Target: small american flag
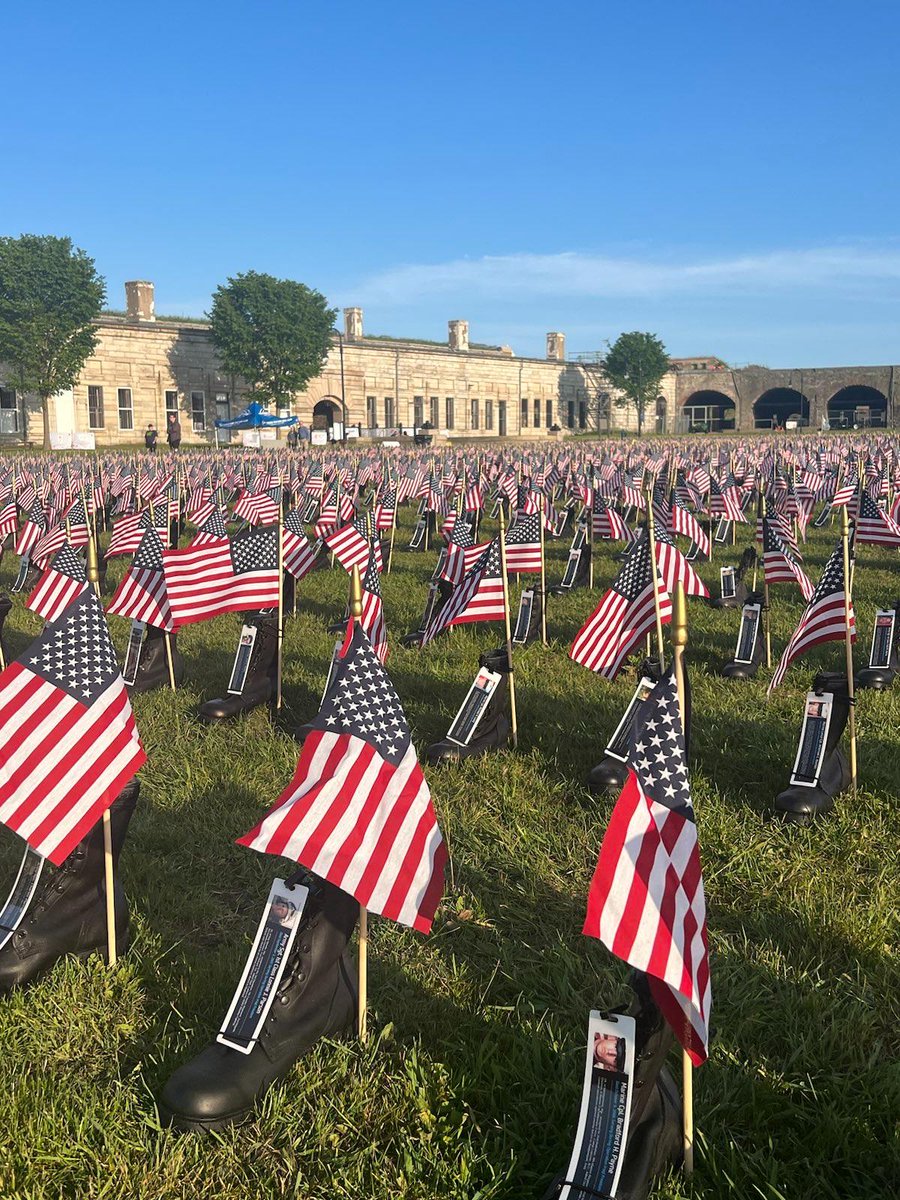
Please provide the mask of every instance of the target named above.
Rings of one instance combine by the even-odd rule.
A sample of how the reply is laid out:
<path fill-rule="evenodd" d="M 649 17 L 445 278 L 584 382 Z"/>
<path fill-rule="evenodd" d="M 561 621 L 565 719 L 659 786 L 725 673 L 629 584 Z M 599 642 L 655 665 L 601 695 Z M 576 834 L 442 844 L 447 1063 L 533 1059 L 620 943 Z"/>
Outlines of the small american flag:
<path fill-rule="evenodd" d="M 169 632 L 174 629 L 163 570 L 163 544 L 156 529 L 151 527 L 144 532 L 143 539 L 135 554 L 131 568 L 117 589 L 107 609 L 111 613 L 146 623 Z"/>
<path fill-rule="evenodd" d="M 484 620 L 504 620 L 506 613 L 500 554 L 499 542 L 496 538 L 487 547 L 471 570 L 457 586 L 442 608 L 433 617 L 421 638 L 421 646 L 425 645 L 446 628 L 452 625 Z"/>
<path fill-rule="evenodd" d="M 770 585 L 783 582 L 797 582 L 805 600 L 809 601 L 813 595 L 814 587 L 790 552 L 789 548 L 779 534 L 769 518 L 762 518 L 763 552 L 763 562 L 766 583 Z"/>
<path fill-rule="evenodd" d="M 864 492 L 861 497 L 858 515 L 855 522 L 855 542 L 874 544 L 892 548 L 900 547 L 900 526 L 872 498 L 868 493 Z"/>
<path fill-rule="evenodd" d="M 314 566 L 321 547 L 321 542 L 311 545 L 306 535 L 300 510 L 293 510 L 285 519 L 283 532 L 284 556 L 284 568 L 298 581 L 305 577 Z"/>
<path fill-rule="evenodd" d="M 648 534 L 645 529 L 630 551 L 615 580 L 576 637 L 570 650 L 570 658 L 608 679 L 613 680 L 626 659 L 655 622 L 655 607 Z M 663 623 L 671 621 L 671 600 L 661 581 L 659 585 L 660 616 Z"/>
<path fill-rule="evenodd" d="M 647 975 L 657 1005 L 696 1066 L 707 1059 L 711 996 L 705 901 L 695 817 L 691 797 L 675 679 L 671 670 L 662 678 L 636 712 L 627 759 L 628 778 L 611 815 L 590 888 L 584 934 L 600 939 L 612 953 Z"/>
<path fill-rule="evenodd" d="M 279 598 L 278 529 L 274 527 L 252 531 L 229 540 L 163 552 L 163 567 L 174 627 L 208 619 L 224 613 L 277 606 Z"/>
<path fill-rule="evenodd" d="M 350 572 L 354 565 L 362 567 L 368 563 L 370 552 L 370 545 L 374 548 L 379 571 L 383 569 L 380 541 L 371 539 L 368 526 L 368 517 L 364 515 L 356 518 L 351 522 L 327 534 L 324 539 L 325 543 L 345 569 Z"/>
<path fill-rule="evenodd" d="M 266 818 L 238 842 L 258 851 L 291 858 L 352 895 L 367 909 L 427 933 L 441 896 L 446 852 L 427 784 L 419 765 L 399 698 L 363 630 L 355 623 L 348 632 L 322 706 L 302 747 L 294 777 Z"/>
<path fill-rule="evenodd" d="M 25 653 L 0 675 L 0 821 L 22 836 L 38 852 L 58 866 L 95 823 L 146 760 L 99 600 L 88 587 L 51 623 Z"/>
<path fill-rule="evenodd" d="M 507 570 L 521 573 L 541 572 L 542 566 L 540 523 L 540 514 L 536 511 L 520 514 L 506 533 L 505 542 Z"/>
<path fill-rule="evenodd" d="M 386 662 L 388 652 L 387 631 L 378 569 L 374 552 L 371 551 L 368 565 L 362 583 L 362 614 L 360 623 L 380 661 Z"/>
<path fill-rule="evenodd" d="M 63 611 L 87 586 L 85 563 L 79 552 L 67 544 L 56 555 L 51 566 L 47 569 L 27 600 L 27 607 L 48 622 L 54 621 Z"/>
<path fill-rule="evenodd" d="M 794 633 L 785 648 L 768 688 L 769 693 L 781 683 L 790 664 L 815 646 L 830 641 L 842 640 L 846 636 L 847 624 L 845 606 L 845 586 L 842 544 L 838 544 L 828 561 L 820 579 Z M 851 640 L 855 641 L 856 636 L 854 611 L 851 602 L 849 610 Z"/>

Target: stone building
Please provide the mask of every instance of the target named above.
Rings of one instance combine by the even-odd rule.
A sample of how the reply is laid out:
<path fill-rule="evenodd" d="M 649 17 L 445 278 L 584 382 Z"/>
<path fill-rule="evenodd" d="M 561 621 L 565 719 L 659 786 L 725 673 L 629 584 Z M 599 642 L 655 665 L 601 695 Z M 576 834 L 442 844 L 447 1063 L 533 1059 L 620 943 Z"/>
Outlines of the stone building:
<path fill-rule="evenodd" d="M 447 439 L 490 437 L 542 438 L 556 426 L 564 434 L 588 429 L 615 430 L 636 428 L 635 412 L 618 407 L 596 361 L 566 359 L 565 335 L 549 331 L 544 359 L 516 356 L 508 346 L 489 346 L 470 341 L 467 320 L 449 320 L 447 342 L 367 335 L 360 307 L 345 308 L 343 332 L 336 333 L 322 373 L 291 403 L 301 425 L 339 437 L 344 426 L 378 438 L 424 427 Z M 163 431 L 168 413 L 178 413 L 184 444 L 208 445 L 216 441 L 214 419 L 235 416 L 249 398 L 241 381 L 222 372 L 205 320 L 156 318 L 152 282 L 127 282 L 125 314 L 105 314 L 98 320 L 99 344 L 74 388 L 51 400 L 51 428 L 59 445 L 78 444 L 79 435 L 89 434 L 97 447 L 137 445 L 150 422 Z M 646 434 L 767 428 L 794 424 L 893 425 L 895 367 L 846 367 L 775 371 L 762 367 L 732 368 L 716 357 L 673 359 L 653 409 L 645 415 Z M 38 400 L 20 395 L 0 367 L 0 444 L 39 443 L 42 427 Z"/>

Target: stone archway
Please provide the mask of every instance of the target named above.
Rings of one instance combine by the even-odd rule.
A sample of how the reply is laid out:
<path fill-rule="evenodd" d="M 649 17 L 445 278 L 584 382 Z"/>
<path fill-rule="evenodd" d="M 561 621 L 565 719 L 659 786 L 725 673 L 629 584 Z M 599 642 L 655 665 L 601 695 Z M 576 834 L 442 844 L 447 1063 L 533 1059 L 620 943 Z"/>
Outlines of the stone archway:
<path fill-rule="evenodd" d="M 884 427 L 887 423 L 887 398 L 883 393 L 873 387 L 862 385 L 851 385 L 841 389 L 832 396 L 826 406 L 829 423 L 832 428 L 844 428 L 877 426 Z"/>
<path fill-rule="evenodd" d="M 754 426 L 759 429 L 785 428 L 789 422 L 795 421 L 799 427 L 809 425 L 810 401 L 804 394 L 792 388 L 784 387 L 776 387 L 764 392 L 753 404 Z"/>
<path fill-rule="evenodd" d="M 342 412 L 339 399 L 331 397 L 324 397 L 314 405 L 312 412 L 312 430 L 326 431 L 330 440 L 336 437 L 340 437 L 342 432 Z M 338 431 L 334 430 L 337 425 Z"/>
<path fill-rule="evenodd" d="M 718 432 L 724 430 L 734 430 L 736 423 L 736 406 L 733 398 L 722 392 L 712 389 L 702 389 L 694 392 L 685 399 L 681 407 L 680 432 Z"/>
<path fill-rule="evenodd" d="M 663 395 L 658 395 L 655 404 L 655 433 L 662 436 L 666 433 L 667 417 L 667 398 Z"/>

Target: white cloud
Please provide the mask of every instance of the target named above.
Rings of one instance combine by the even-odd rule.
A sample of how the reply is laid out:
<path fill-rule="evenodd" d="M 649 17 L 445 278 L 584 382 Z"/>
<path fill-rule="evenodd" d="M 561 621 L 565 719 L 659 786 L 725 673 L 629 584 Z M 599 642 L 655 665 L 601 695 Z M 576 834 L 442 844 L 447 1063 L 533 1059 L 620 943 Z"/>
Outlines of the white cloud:
<path fill-rule="evenodd" d="M 797 250 L 785 250 L 693 261 L 664 257 L 656 260 L 574 252 L 551 254 L 515 254 L 423 264 L 399 265 L 364 279 L 348 292 L 358 304 L 404 304 L 436 296 L 470 297 L 517 301 L 549 297 L 608 299 L 671 297 L 681 295 L 760 295 L 831 288 L 848 295 L 870 294 L 877 288 L 900 281 L 900 241 L 881 244 L 870 242 Z"/>

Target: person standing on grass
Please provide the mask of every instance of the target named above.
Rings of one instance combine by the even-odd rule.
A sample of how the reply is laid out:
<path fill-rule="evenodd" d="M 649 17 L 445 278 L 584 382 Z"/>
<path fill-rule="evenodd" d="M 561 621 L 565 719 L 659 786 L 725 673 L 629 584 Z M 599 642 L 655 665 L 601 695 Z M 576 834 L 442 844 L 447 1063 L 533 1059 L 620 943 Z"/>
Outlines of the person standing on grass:
<path fill-rule="evenodd" d="M 145 433 L 145 448 L 151 453 L 155 453 L 158 436 L 158 432 L 152 424 L 149 424 Z"/>
<path fill-rule="evenodd" d="M 167 422 L 167 441 L 170 447 L 173 451 L 177 451 L 180 445 L 182 433 L 181 426 L 176 413 L 170 413 Z"/>

